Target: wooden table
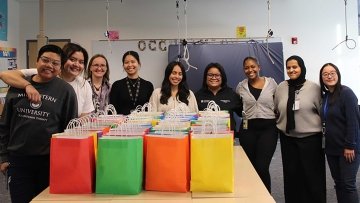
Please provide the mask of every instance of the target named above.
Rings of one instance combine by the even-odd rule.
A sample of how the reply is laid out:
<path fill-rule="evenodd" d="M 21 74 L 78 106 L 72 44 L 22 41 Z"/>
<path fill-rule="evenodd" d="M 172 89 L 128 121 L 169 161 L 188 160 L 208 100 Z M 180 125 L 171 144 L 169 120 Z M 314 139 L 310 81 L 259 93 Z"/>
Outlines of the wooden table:
<path fill-rule="evenodd" d="M 33 203 L 42 203 L 46 202 L 57 203 L 82 202 L 101 203 L 116 203 L 121 202 L 136 203 L 140 203 L 144 202 L 149 203 L 225 203 L 275 203 L 275 201 L 269 193 L 251 164 L 241 146 L 234 146 L 235 176 L 235 189 L 233 193 L 196 192 L 180 193 L 144 191 L 137 195 L 115 195 L 93 194 L 49 194 L 49 187 L 32 200 Z"/>

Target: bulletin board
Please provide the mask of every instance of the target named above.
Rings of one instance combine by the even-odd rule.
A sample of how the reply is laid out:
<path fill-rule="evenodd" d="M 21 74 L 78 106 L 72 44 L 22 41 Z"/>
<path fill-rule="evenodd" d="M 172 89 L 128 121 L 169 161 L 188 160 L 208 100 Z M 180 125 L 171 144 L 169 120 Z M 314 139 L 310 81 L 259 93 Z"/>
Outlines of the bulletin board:
<path fill-rule="evenodd" d="M 198 69 L 190 69 L 187 73 L 188 83 L 191 90 L 196 91 L 201 87 L 203 71 L 208 63 L 215 62 L 222 64 L 227 74 L 229 87 L 235 88 L 239 82 L 245 78 L 242 67 L 243 59 L 247 56 L 252 56 L 257 58 L 261 66 L 261 75 L 272 77 L 279 83 L 284 80 L 283 47 L 281 42 L 270 42 L 268 43 L 255 41 L 239 42 L 225 42 L 200 43 L 193 41 L 187 45 L 189 52 L 189 63 Z M 106 56 L 109 62 L 110 68 L 110 82 L 114 82 L 127 76 L 123 69 L 122 62 L 122 57 L 125 52 L 130 50 L 137 51 L 139 54 L 141 63 L 140 76 L 141 77 L 152 82 L 155 88 L 160 87 L 164 76 L 164 71 L 169 61 L 178 60 L 179 50 L 179 46 L 175 44 L 176 40 L 160 40 L 152 39 L 148 40 L 129 40 L 107 41 L 92 41 L 92 55 L 100 53 Z M 183 47 L 181 44 L 180 49 L 180 55 L 183 56 Z"/>
<path fill-rule="evenodd" d="M 2 47 L 0 47 L 0 71 L 8 70 L 12 70 L 17 68 L 16 55 L 16 48 Z M 1 79 L 0 81 L 0 87 L 8 87 Z"/>
<path fill-rule="evenodd" d="M 284 80 L 284 73 L 283 50 L 282 42 L 271 42 L 267 43 L 263 42 L 251 41 L 248 42 L 213 43 L 211 44 L 206 43 L 202 44 L 189 44 L 188 49 L 190 54 L 188 62 L 192 66 L 196 67 L 197 69 L 191 67 L 187 73 L 187 78 L 190 89 L 196 91 L 200 89 L 202 85 L 203 75 L 204 70 L 209 63 L 216 62 L 221 64 L 224 68 L 227 76 L 228 86 L 235 89 L 239 82 L 246 78 L 243 69 L 243 59 L 249 56 L 256 57 L 260 65 L 260 76 L 265 76 L 274 78 L 277 83 L 279 83 Z M 169 61 L 178 59 L 179 49 L 177 45 L 170 45 L 168 54 Z M 182 61 L 185 66 L 188 66 L 183 59 Z M 180 54 L 184 52 L 182 48 L 180 50 Z"/>

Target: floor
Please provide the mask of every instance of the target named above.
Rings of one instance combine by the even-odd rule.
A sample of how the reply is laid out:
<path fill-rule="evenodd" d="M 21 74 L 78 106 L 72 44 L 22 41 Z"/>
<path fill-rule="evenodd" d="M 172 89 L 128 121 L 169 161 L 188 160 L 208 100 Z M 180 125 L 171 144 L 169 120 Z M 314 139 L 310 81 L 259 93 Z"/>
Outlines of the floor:
<path fill-rule="evenodd" d="M 280 147 L 279 142 L 275 153 L 270 167 L 270 171 L 272 178 L 272 195 L 277 203 L 284 203 L 283 186 L 282 164 L 281 158 Z M 337 203 L 335 193 L 333 186 L 333 181 L 327 167 L 327 202 L 330 203 Z M 0 202 L 3 203 L 11 203 L 8 192 L 6 189 L 6 185 L 4 176 L 0 174 Z M 358 173 L 358 177 L 357 182 L 360 187 L 360 176 Z M 360 192 L 360 188 L 359 186 L 359 190 Z"/>

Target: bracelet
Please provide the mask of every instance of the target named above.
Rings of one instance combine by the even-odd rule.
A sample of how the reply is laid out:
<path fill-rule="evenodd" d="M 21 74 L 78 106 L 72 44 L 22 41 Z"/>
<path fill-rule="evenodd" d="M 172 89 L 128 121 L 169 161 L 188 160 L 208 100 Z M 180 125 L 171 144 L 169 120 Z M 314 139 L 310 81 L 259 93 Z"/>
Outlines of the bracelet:
<path fill-rule="evenodd" d="M 27 86 L 32 85 L 33 84 L 29 83 L 25 85 L 24 88 L 25 90 Z"/>

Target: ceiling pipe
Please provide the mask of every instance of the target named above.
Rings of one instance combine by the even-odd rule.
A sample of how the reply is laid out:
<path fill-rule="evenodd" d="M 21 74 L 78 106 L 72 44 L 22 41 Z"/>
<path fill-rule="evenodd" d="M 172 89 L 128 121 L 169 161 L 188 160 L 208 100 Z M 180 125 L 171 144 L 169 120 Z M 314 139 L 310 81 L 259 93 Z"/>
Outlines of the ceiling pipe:
<path fill-rule="evenodd" d="M 39 34 L 37 36 L 37 48 L 38 50 L 43 46 L 47 44 L 48 44 L 48 38 L 49 37 L 45 36 L 44 28 L 44 24 L 45 20 L 44 15 L 45 11 L 44 10 L 44 1 L 46 0 L 39 0 Z"/>

